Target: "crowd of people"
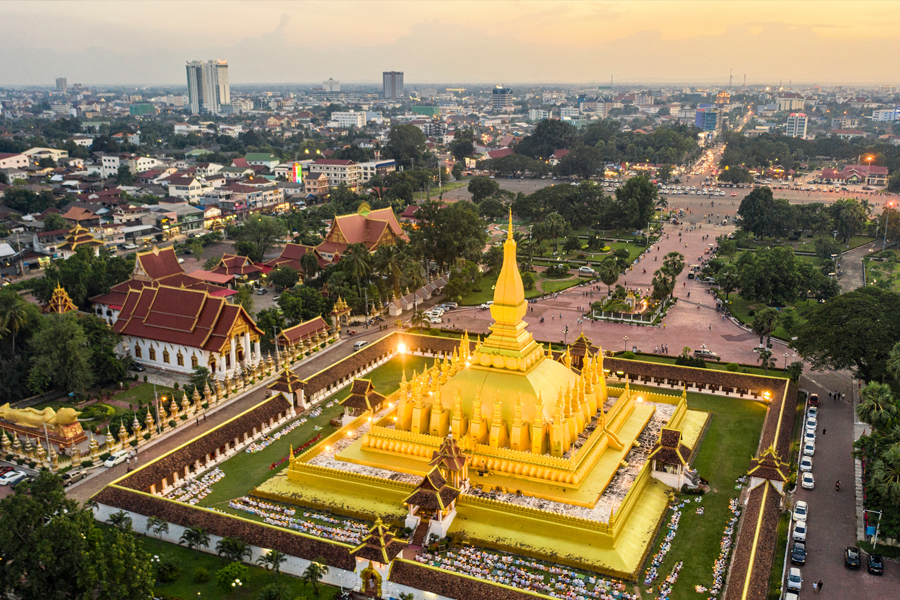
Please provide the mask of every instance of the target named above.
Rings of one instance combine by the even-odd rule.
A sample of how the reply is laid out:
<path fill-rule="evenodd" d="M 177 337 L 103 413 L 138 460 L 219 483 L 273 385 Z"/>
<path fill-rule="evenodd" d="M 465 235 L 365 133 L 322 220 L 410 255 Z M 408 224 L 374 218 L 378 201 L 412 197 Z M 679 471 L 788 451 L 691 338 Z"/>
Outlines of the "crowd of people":
<path fill-rule="evenodd" d="M 272 435 L 267 435 L 256 441 L 250 443 L 244 452 L 250 453 L 254 453 L 262 451 L 269 445 L 308 421 L 308 417 L 303 417 L 288 424 L 288 425 Z"/>
<path fill-rule="evenodd" d="M 560 565 L 550 565 L 534 560 L 513 555 L 469 547 L 437 554 L 425 552 L 415 558 L 418 562 L 521 589 L 542 593 L 552 597 L 574 600 L 637 600 L 637 596 L 627 592 L 623 583 L 587 575 Z"/>
<path fill-rule="evenodd" d="M 212 485 L 224 478 L 225 474 L 219 467 L 215 467 L 196 480 L 192 475 L 176 482 L 174 487 L 165 496 L 179 502 L 187 503 L 192 505 L 196 504 L 212 492 Z"/>
<path fill-rule="evenodd" d="M 658 570 L 671 547 L 677 531 L 681 516 L 681 509 L 686 505 L 688 501 L 684 501 L 672 507 L 673 513 L 667 526 L 668 530 L 665 537 L 662 542 L 659 550 L 652 558 L 649 566 L 645 573 L 644 585 L 649 585 L 658 578 Z"/>
<path fill-rule="evenodd" d="M 737 524 L 740 513 L 740 506 L 737 498 L 732 498 L 728 504 L 733 516 L 729 520 L 724 531 L 720 545 L 720 553 L 713 565 L 713 583 L 710 593 L 710 598 L 714 599 L 723 588 L 726 576 L 728 565 L 728 558 L 732 547 L 735 528 Z"/>
<path fill-rule="evenodd" d="M 659 587 L 657 599 L 660 600 L 669 600 L 672 593 L 672 588 L 677 581 L 681 570 L 683 566 L 683 562 L 679 560 L 674 566 L 670 574 L 666 578 L 664 582 Z"/>
<path fill-rule="evenodd" d="M 229 507 L 236 510 L 250 513 L 259 517 L 268 524 L 291 529 L 326 539 L 355 544 L 359 544 L 368 532 L 368 528 L 365 524 L 347 519 L 337 518 L 317 511 L 309 510 L 304 511 L 302 516 L 297 514 L 297 509 L 254 498 L 242 497 L 229 502 Z"/>

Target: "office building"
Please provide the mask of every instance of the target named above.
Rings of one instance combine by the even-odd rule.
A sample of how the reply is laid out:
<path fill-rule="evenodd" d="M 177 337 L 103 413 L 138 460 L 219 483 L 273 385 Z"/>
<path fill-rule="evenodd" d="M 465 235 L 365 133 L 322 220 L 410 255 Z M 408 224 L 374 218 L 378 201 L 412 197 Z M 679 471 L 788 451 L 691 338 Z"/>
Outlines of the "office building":
<path fill-rule="evenodd" d="M 366 113 L 361 111 L 351 111 L 339 112 L 337 111 L 332 113 L 331 118 L 332 121 L 336 121 L 339 127 L 343 128 L 356 127 L 361 128 L 365 126 L 365 122 Z"/>
<path fill-rule="evenodd" d="M 492 98 L 492 105 L 494 110 L 503 110 L 512 107 L 512 92 L 511 88 L 505 88 L 501 86 L 498 86 L 493 89 Z"/>
<path fill-rule="evenodd" d="M 323 81 L 323 88 L 325 92 L 341 92 L 340 82 L 333 79 L 334 78 L 329 78 L 329 80 Z"/>
<path fill-rule="evenodd" d="M 404 97 L 404 72 L 389 71 L 391 72 L 383 72 L 383 99 L 399 99 Z"/>
<path fill-rule="evenodd" d="M 797 137 L 802 138 L 806 136 L 808 121 L 807 115 L 803 113 L 791 113 L 787 120 L 785 128 L 785 136 L 790 137 Z"/>
<path fill-rule="evenodd" d="M 221 111 L 223 106 L 230 105 L 230 90 L 227 61 L 189 61 L 186 66 L 189 103 L 192 114 L 215 114 Z"/>
<path fill-rule="evenodd" d="M 64 94 L 67 90 L 67 80 L 64 76 L 56 79 L 56 91 Z"/>
<path fill-rule="evenodd" d="M 539 121 L 551 118 L 550 117 L 550 112 L 545 110 L 537 109 L 529 109 L 529 120 L 534 121 Z"/>
<path fill-rule="evenodd" d="M 703 131 L 706 132 L 713 132 L 717 131 L 720 125 L 719 120 L 719 111 L 711 107 L 703 107 L 697 109 L 695 115 L 695 125 Z"/>
<path fill-rule="evenodd" d="M 900 107 L 896 107 L 889 109 L 881 109 L 873 110 L 872 116 L 872 120 L 885 122 L 896 121 L 900 118 Z"/>

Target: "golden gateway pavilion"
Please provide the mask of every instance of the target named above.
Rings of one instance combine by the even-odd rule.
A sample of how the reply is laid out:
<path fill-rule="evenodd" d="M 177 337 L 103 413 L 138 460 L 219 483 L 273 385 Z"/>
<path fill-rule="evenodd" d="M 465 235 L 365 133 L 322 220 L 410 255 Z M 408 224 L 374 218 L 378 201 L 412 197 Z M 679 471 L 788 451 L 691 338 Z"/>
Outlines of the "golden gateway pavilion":
<path fill-rule="evenodd" d="M 490 333 L 483 341 L 471 342 L 466 335 L 457 349 L 422 373 L 404 374 L 400 389 L 370 410 L 348 412 L 347 425 L 291 461 L 288 469 L 253 490 L 253 496 L 319 508 L 366 519 L 403 519 L 419 541 L 464 532 L 473 543 L 621 577 L 634 578 L 664 514 L 671 486 L 697 480 L 688 465 L 707 419 L 707 413 L 687 410 L 685 394 L 669 395 L 632 391 L 627 381 L 623 387 L 606 386 L 602 352 L 583 339 L 586 356 L 556 355 L 534 340 L 523 321 L 527 308 L 511 232 L 504 244 L 504 261 L 495 289 Z M 665 460 L 671 452 L 658 446 L 664 429 L 678 439 L 678 460 Z"/>

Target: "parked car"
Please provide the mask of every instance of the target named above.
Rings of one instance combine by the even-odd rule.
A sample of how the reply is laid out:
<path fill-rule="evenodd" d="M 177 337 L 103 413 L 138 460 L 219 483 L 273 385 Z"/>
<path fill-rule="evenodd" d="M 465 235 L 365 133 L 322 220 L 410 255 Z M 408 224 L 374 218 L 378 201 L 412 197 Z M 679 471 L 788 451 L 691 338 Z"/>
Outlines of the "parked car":
<path fill-rule="evenodd" d="M 34 476 L 30 476 L 23 473 L 24 477 L 18 478 L 10 484 L 10 488 L 15 488 L 19 485 L 25 483 L 29 483 L 35 480 Z"/>
<path fill-rule="evenodd" d="M 815 445 L 811 443 L 804 443 L 803 450 L 803 455 L 808 456 L 813 456 L 815 452 Z"/>
<path fill-rule="evenodd" d="M 807 525 L 806 521 L 797 521 L 795 524 L 792 539 L 795 541 L 800 541 L 805 542 L 807 535 Z"/>
<path fill-rule="evenodd" d="M 804 438 L 803 439 L 804 443 L 810 443 L 815 444 L 815 440 L 816 436 L 814 431 L 805 430 L 804 434 Z"/>
<path fill-rule="evenodd" d="M 793 591 L 800 592 L 802 585 L 802 579 L 800 569 L 792 567 L 789 572 L 787 579 L 787 589 Z"/>
<path fill-rule="evenodd" d="M 129 455 L 129 451 L 123 450 L 114 453 L 109 456 L 104 463 L 105 468 L 111 468 L 126 461 L 126 459 Z"/>
<path fill-rule="evenodd" d="M 810 406 L 817 407 L 819 403 L 819 399 L 818 394 L 811 394 L 809 398 L 809 402 Z"/>
<path fill-rule="evenodd" d="M 146 368 L 141 364 L 136 362 L 132 362 L 129 368 L 133 371 L 138 372 L 142 372 L 146 370 Z"/>
<path fill-rule="evenodd" d="M 817 419 L 817 415 L 818 409 L 814 406 L 810 406 L 810 407 L 807 412 L 808 418 L 810 417 L 815 418 Z"/>
<path fill-rule="evenodd" d="M 257 295 L 263 295 L 268 293 L 268 290 L 265 288 L 259 288 L 257 291 Z"/>
<path fill-rule="evenodd" d="M 489 301 L 480 305 L 480 309 L 485 310 L 491 309 L 490 308 L 493 303 L 493 301 Z"/>
<path fill-rule="evenodd" d="M 365 346 L 368 345 L 368 341 L 364 340 L 361 341 L 357 342 L 356 342 L 353 347 L 354 351 L 359 350 Z"/>
<path fill-rule="evenodd" d="M 719 360 L 718 355 L 714 352 L 708 349 L 704 345 L 700 349 L 694 350 L 693 354 L 696 357 L 713 360 Z"/>
<path fill-rule="evenodd" d="M 807 553 L 805 543 L 800 541 L 794 543 L 791 549 L 790 559 L 792 564 L 799 565 L 804 565 L 806 561 L 806 555 Z"/>
<path fill-rule="evenodd" d="M 429 323 L 434 324 L 441 324 L 443 320 L 439 317 L 432 317 L 430 318 L 429 319 Z"/>
<path fill-rule="evenodd" d="M 800 472 L 812 472 L 812 458 L 808 456 L 804 456 L 800 462 Z"/>
<path fill-rule="evenodd" d="M 26 478 L 27 474 L 21 471 L 9 471 L 0 477 L 0 486 L 5 485 L 12 485 Z"/>
<path fill-rule="evenodd" d="M 447 302 L 443 304 L 444 308 L 448 310 L 452 310 L 458 308 L 458 304 L 455 302 Z"/>
<path fill-rule="evenodd" d="M 860 569 L 861 565 L 861 557 L 859 547 L 848 546 L 845 550 L 845 567 L 849 569 L 856 570 Z"/>
<path fill-rule="evenodd" d="M 580 274 L 581 273 L 585 274 L 594 275 L 595 273 L 594 269 L 590 267 L 586 266 L 580 266 L 578 270 Z"/>
<path fill-rule="evenodd" d="M 870 574 L 877 575 L 883 575 L 883 560 L 881 554 L 871 553 L 867 555 L 867 569 Z"/>
<path fill-rule="evenodd" d="M 814 489 L 814 478 L 811 472 L 804 472 L 801 476 L 801 488 L 810 490 Z"/>
<path fill-rule="evenodd" d="M 80 470 L 71 470 L 62 475 L 61 477 L 64 487 L 67 487 L 85 478 L 87 474 L 86 471 Z"/>
<path fill-rule="evenodd" d="M 795 505 L 793 513 L 793 517 L 795 521 L 803 521 L 807 520 L 807 517 L 809 508 L 807 502 L 803 501 L 798 501 Z"/>
<path fill-rule="evenodd" d="M 814 417 L 808 417 L 805 423 L 805 427 L 807 431 L 808 430 L 815 431 L 817 427 L 817 419 Z"/>

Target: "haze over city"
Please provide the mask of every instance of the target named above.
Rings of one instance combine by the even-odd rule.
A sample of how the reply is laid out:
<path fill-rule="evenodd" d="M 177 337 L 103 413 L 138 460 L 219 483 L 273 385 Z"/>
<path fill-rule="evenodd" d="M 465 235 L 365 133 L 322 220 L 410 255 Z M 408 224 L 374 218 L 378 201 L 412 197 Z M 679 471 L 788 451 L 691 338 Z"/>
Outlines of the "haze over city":
<path fill-rule="evenodd" d="M 383 69 L 405 70 L 408 82 L 523 83 L 592 82 L 653 83 L 726 83 L 731 69 L 737 82 L 746 75 L 748 85 L 876 83 L 898 77 L 900 64 L 875 58 L 900 54 L 900 6 L 893 2 L 854 2 L 813 2 L 342 2 L 73 2 L 4 2 L 0 7 L 0 81 L 5 85 L 42 85 L 62 72 L 86 84 L 127 85 L 160 85 L 181 83 L 184 60 L 228 58 L 234 83 L 306 83 L 332 77 L 349 83 L 374 84 Z"/>

